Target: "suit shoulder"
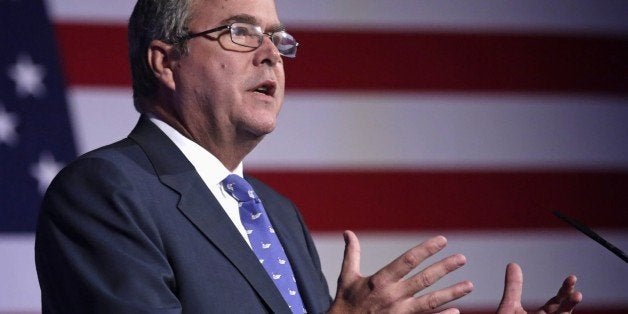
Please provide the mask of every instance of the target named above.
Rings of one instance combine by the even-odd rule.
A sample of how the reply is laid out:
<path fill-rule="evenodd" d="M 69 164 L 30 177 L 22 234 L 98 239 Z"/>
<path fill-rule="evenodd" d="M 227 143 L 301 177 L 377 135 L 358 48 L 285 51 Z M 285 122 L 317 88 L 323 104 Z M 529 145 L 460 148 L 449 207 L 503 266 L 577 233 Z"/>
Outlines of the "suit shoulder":
<path fill-rule="evenodd" d="M 79 161 L 83 159 L 97 158 L 106 159 L 112 159 L 119 158 L 123 155 L 127 155 L 133 151 L 139 149 L 139 147 L 134 141 L 129 138 L 125 138 L 118 141 L 89 151 L 79 156 L 75 161 Z"/>
<path fill-rule="evenodd" d="M 76 183 L 84 184 L 89 182 L 118 180 L 118 184 L 121 176 L 138 172 L 142 169 L 150 169 L 150 164 L 146 156 L 138 145 L 128 138 L 90 151 L 78 157 L 63 168 L 57 175 L 51 184 L 51 188 L 61 183 L 64 185 Z"/>

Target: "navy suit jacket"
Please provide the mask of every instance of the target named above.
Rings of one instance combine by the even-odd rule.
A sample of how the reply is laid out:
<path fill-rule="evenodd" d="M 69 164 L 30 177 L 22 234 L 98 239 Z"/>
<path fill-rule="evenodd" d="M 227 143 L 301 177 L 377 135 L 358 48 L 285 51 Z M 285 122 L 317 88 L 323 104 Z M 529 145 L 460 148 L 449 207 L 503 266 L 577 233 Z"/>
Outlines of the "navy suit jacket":
<path fill-rule="evenodd" d="M 60 172 L 47 191 L 39 218 L 36 235 L 36 263 L 42 295 L 43 313 L 246 313 L 289 313 L 286 304 L 254 254 L 191 164 L 166 135 L 144 116 L 128 138 L 83 155 Z M 305 306 L 309 313 L 320 313 L 328 309 L 331 300 L 315 246 L 299 212 L 290 201 L 254 178 L 246 177 L 261 198 L 292 265 Z"/>

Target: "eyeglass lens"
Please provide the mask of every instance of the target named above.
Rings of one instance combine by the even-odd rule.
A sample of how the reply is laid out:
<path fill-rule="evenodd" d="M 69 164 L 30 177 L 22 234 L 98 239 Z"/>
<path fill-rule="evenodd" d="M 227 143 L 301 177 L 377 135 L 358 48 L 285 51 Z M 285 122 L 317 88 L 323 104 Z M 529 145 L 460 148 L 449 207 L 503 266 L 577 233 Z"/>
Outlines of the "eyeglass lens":
<path fill-rule="evenodd" d="M 259 47 L 262 43 L 264 34 L 259 26 L 246 23 L 233 23 L 230 27 L 230 33 L 232 41 L 237 44 L 248 47 L 255 48 Z M 271 40 L 281 54 L 288 57 L 294 57 L 296 54 L 296 50 L 297 44 L 294 38 L 289 34 L 284 31 L 280 31 L 272 33 Z"/>

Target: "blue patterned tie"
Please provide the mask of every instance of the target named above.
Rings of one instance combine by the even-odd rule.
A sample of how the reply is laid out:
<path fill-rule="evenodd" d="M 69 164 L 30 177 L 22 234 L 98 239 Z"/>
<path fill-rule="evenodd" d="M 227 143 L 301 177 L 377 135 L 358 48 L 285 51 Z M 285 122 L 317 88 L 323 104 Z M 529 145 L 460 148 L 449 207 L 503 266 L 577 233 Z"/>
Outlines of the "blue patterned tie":
<path fill-rule="evenodd" d="M 232 174 L 226 177 L 222 182 L 224 189 L 238 202 L 240 210 L 240 219 L 245 228 L 253 250 L 266 271 L 273 281 L 293 313 L 306 313 L 297 286 L 290 264 L 260 200 L 249 183 L 242 177 Z"/>

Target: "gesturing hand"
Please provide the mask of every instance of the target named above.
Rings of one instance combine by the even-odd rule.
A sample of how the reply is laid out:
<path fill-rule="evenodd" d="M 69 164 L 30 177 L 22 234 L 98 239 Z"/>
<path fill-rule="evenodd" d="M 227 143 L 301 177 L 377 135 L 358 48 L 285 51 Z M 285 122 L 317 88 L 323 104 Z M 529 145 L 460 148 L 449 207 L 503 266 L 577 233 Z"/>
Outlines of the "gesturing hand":
<path fill-rule="evenodd" d="M 466 262 L 466 258 L 459 253 L 445 258 L 429 266 L 418 273 L 406 279 L 404 277 L 426 259 L 443 249 L 447 242 L 445 238 L 441 236 L 434 237 L 409 250 L 369 277 L 363 277 L 360 273 L 360 246 L 356 235 L 350 231 L 345 231 L 343 235 L 345 240 L 345 249 L 341 272 L 338 281 L 338 288 L 336 297 L 330 309 L 330 313 L 368 313 L 372 312 L 383 313 L 417 313 L 432 312 L 435 308 L 466 295 L 472 291 L 473 287 L 472 283 L 468 281 L 461 282 L 446 288 L 415 297 L 416 293 L 431 285 L 447 274 L 463 266 Z M 457 309 L 451 308 L 439 313 L 459 313 Z"/>
<path fill-rule="evenodd" d="M 582 300 L 582 294 L 575 290 L 576 277 L 572 275 L 567 277 L 564 281 L 556 296 L 553 297 L 538 310 L 529 312 L 523 309 L 521 302 L 523 283 L 523 275 L 520 266 L 514 263 L 510 263 L 507 267 L 506 271 L 504 293 L 497 312 L 499 314 L 519 314 L 528 313 L 547 314 L 551 313 L 562 314 L 571 313 L 576 305 Z"/>

